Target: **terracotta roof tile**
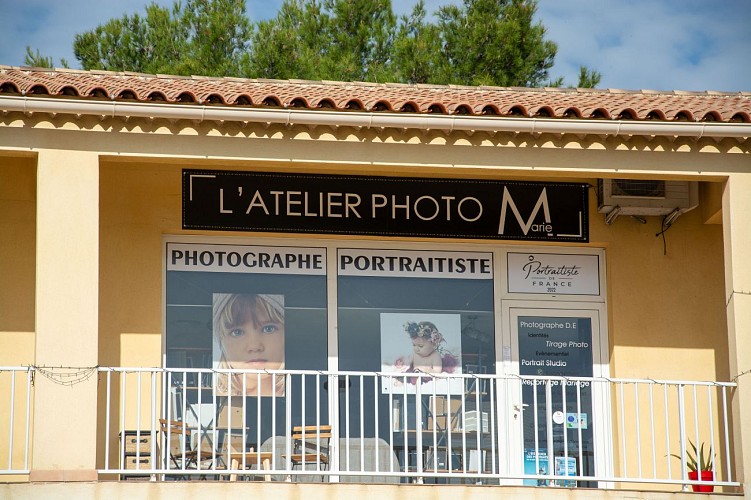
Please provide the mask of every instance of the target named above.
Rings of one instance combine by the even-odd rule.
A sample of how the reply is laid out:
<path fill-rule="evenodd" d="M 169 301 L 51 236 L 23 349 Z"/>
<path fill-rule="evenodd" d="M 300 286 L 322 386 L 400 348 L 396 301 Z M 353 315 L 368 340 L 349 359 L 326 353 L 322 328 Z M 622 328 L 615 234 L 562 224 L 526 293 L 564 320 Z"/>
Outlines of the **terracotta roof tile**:
<path fill-rule="evenodd" d="M 567 88 L 534 88 L 413 84 L 350 82 L 225 78 L 196 76 L 152 75 L 131 72 L 89 71 L 0 66 L 0 95 L 22 94 L 34 97 L 61 96 L 84 99 L 103 98 L 172 103 L 181 102 L 231 106 L 238 105 L 298 107 L 313 109 L 324 107 L 343 111 L 351 109 L 418 113 L 489 114 L 524 116 L 549 116 L 555 118 L 590 118 L 653 120 L 690 120 L 739 121 L 748 123 L 751 119 L 751 92 L 726 93 L 711 91 L 706 92 Z"/>

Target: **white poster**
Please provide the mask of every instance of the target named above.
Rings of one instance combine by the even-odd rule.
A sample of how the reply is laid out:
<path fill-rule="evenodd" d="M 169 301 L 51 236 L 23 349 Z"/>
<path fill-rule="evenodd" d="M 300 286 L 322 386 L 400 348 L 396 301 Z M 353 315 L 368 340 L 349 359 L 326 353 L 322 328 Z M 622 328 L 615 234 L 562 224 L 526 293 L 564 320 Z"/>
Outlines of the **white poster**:
<path fill-rule="evenodd" d="M 285 317 L 284 296 L 271 294 L 239 294 L 213 293 L 213 368 L 239 370 L 251 370 L 245 373 L 222 373 L 217 376 L 217 390 L 219 394 L 257 396 L 283 396 L 285 392 L 284 376 L 270 373 L 266 370 L 282 370 L 285 366 Z"/>
<path fill-rule="evenodd" d="M 380 317 L 381 327 L 381 358 L 382 370 L 386 376 L 393 373 L 394 377 L 384 377 L 383 393 L 416 393 L 418 383 L 423 394 L 463 394 L 463 382 L 461 378 L 452 378 L 445 375 L 461 374 L 461 318 L 459 314 L 391 313 L 382 313 Z"/>
<path fill-rule="evenodd" d="M 341 249 L 338 253 L 338 274 L 342 276 L 376 276 L 430 278 L 476 279 L 492 279 L 493 267 L 492 254 L 488 253 L 462 252 L 445 252 L 367 249 Z"/>
<path fill-rule="evenodd" d="M 319 248 L 278 247 L 260 246 L 211 244 L 167 243 L 167 271 L 186 271 L 243 273 L 325 275 L 326 254 L 325 249 Z"/>
<path fill-rule="evenodd" d="M 508 253 L 507 261 L 508 279 L 508 292 L 514 293 L 550 294 L 561 295 L 600 295 L 599 267 L 599 255 L 533 253 Z"/>

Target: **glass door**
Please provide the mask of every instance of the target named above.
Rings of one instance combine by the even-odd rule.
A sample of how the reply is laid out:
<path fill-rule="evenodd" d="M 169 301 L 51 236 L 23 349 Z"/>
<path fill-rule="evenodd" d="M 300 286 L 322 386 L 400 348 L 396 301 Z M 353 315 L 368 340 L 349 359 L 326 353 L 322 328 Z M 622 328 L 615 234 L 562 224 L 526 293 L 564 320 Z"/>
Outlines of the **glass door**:
<path fill-rule="evenodd" d="M 520 302 L 505 305 L 504 310 L 508 323 L 508 344 L 511 350 L 507 365 L 509 372 L 520 376 L 519 384 L 509 391 L 512 432 L 517 438 L 511 449 L 510 463 L 515 465 L 515 472 L 529 476 L 522 482 L 526 485 L 576 487 L 598 487 L 597 483 L 579 478 L 595 476 L 603 470 L 602 453 L 597 449 L 604 442 L 602 435 L 607 421 L 603 396 L 606 387 L 592 382 L 591 378 L 604 375 L 600 339 L 602 313 L 598 305 Z M 577 475 L 579 479 L 565 479 Z"/>

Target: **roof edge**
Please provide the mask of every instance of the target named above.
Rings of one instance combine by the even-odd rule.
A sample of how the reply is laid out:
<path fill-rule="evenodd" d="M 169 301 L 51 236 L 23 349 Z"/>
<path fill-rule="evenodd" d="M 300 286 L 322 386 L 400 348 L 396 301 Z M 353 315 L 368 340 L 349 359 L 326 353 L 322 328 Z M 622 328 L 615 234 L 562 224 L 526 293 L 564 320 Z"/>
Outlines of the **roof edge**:
<path fill-rule="evenodd" d="M 114 77 L 132 77 L 159 80 L 195 80 L 215 82 L 252 83 L 267 83 L 297 85 L 326 86 L 346 86 L 379 87 L 389 88 L 402 87 L 420 89 L 437 89 L 450 90 L 454 89 L 473 90 L 511 90 L 517 92 L 578 94 L 588 93 L 607 94 L 615 96 L 626 94 L 652 96 L 666 95 L 697 96 L 711 96 L 715 97 L 728 96 L 751 96 L 751 91 L 689 90 L 668 90 L 568 87 L 549 87 L 471 86 L 451 84 L 411 83 L 351 81 L 321 80 L 252 78 L 205 76 L 201 75 L 185 75 L 157 74 L 126 71 L 99 70 L 95 69 L 89 70 L 65 68 L 50 68 L 26 66 L 14 66 L 0 64 L 0 71 L 4 70 L 19 71 L 29 73 L 62 73 L 68 75 L 98 75 Z"/>
<path fill-rule="evenodd" d="M 571 120 L 548 118 L 442 115 L 393 113 L 343 112 L 322 110 L 237 108 L 196 105 L 129 103 L 114 101 L 94 101 L 71 99 L 6 96 L 0 96 L 0 110 L 7 112 L 41 113 L 103 116 L 127 118 L 133 117 L 142 118 L 183 119 L 201 122 L 206 121 L 230 121 L 234 122 L 314 125 L 374 128 L 396 128 L 426 130 L 505 132 L 524 133 L 589 134 L 611 136 L 678 136 L 682 137 L 747 138 L 751 135 L 751 123 L 701 122 L 665 122 L 606 120 Z"/>

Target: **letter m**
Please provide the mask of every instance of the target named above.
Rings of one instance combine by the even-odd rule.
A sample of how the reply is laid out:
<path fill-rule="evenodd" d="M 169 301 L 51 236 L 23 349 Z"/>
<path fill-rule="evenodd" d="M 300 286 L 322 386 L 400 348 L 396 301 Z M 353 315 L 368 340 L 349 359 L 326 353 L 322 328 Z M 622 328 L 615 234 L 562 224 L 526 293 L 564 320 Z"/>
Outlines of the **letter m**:
<path fill-rule="evenodd" d="M 530 216 L 525 223 L 517 207 L 506 186 L 504 188 L 498 234 L 504 234 L 507 208 L 509 206 L 514 215 L 525 236 L 526 236 L 538 213 L 541 207 L 543 208 L 546 223 L 551 223 L 550 213 L 546 191 L 544 187 Z"/>

